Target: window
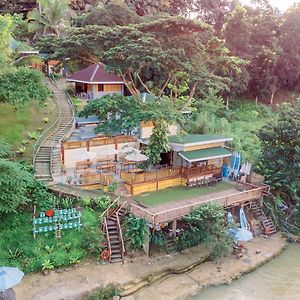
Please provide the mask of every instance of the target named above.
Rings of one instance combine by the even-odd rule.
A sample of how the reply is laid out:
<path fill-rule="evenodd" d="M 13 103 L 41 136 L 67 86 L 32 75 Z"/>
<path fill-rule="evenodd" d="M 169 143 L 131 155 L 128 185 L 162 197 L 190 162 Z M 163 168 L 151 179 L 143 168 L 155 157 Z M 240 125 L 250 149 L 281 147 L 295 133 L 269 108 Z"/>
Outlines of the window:
<path fill-rule="evenodd" d="M 103 92 L 104 90 L 104 85 L 102 84 L 98 84 L 98 92 Z"/>

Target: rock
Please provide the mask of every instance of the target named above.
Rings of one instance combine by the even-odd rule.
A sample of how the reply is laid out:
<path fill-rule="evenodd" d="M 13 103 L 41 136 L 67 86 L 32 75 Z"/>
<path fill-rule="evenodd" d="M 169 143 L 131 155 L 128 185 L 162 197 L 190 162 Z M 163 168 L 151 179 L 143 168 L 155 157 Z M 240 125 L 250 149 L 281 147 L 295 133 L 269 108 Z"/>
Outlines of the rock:
<path fill-rule="evenodd" d="M 112 300 L 119 300 L 120 298 L 120 296 L 113 296 Z M 123 297 L 123 299 L 124 299 L 124 298 Z"/>

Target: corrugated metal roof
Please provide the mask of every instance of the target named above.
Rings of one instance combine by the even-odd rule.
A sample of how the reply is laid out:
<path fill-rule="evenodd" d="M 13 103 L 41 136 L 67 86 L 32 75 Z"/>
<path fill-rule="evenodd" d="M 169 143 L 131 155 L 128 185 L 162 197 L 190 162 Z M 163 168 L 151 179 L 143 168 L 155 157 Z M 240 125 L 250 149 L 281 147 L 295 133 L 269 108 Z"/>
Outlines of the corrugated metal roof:
<path fill-rule="evenodd" d="M 110 73 L 105 70 L 105 65 L 101 64 L 94 64 L 77 72 L 71 76 L 67 78 L 67 81 L 79 82 L 88 83 L 93 83 L 97 84 L 102 83 L 123 83 L 123 81 L 120 77 L 113 73 Z"/>
<path fill-rule="evenodd" d="M 213 142 L 231 141 L 233 139 L 232 138 L 225 136 L 216 135 L 196 134 L 188 134 L 184 135 L 179 135 L 169 136 L 168 138 L 170 143 L 183 144 L 195 144 L 199 143 L 203 144 Z"/>

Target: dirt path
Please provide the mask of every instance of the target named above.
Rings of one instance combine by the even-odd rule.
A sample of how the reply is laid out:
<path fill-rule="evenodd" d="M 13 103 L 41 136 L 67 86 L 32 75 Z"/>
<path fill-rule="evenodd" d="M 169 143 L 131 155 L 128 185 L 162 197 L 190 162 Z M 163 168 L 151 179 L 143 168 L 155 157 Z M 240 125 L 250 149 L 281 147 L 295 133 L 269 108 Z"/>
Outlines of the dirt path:
<path fill-rule="evenodd" d="M 186 250 L 182 253 L 151 258 L 144 255 L 133 259 L 129 259 L 123 264 L 110 264 L 104 265 L 93 262 L 89 262 L 82 265 L 75 269 L 68 269 L 59 273 L 53 271 L 50 275 L 46 276 L 39 273 L 25 276 L 21 284 L 14 288 L 18 300 L 59 300 L 57 299 L 71 300 L 80 299 L 89 292 L 97 288 L 101 288 L 111 283 L 116 283 L 122 285 L 133 281 L 170 268 L 176 268 L 180 269 L 203 260 L 208 256 L 208 251 L 202 247 L 198 246 Z"/>
<path fill-rule="evenodd" d="M 144 278 L 152 274 L 159 273 L 172 268 L 179 270 L 203 260 L 208 256 L 208 252 L 201 245 L 187 250 L 182 253 L 151 258 L 143 256 L 136 258 L 127 260 L 123 265 L 119 264 L 102 265 L 91 262 L 86 263 L 75 269 L 68 269 L 59 273 L 53 271 L 50 275 L 46 276 L 39 274 L 26 275 L 21 284 L 15 287 L 18 300 L 57 300 L 62 299 L 67 300 L 73 300 L 80 299 L 92 290 L 103 287 L 111 283 L 116 283 L 120 285 L 128 285 L 131 281 L 133 287 L 138 284 L 139 278 Z M 216 263 L 210 262 L 201 264 L 191 271 L 185 274 L 167 276 L 167 278 L 142 289 L 129 298 L 138 300 L 157 299 L 184 299 L 189 295 L 197 293 L 204 286 L 226 283 L 246 272 L 250 271 L 279 253 L 284 248 L 285 242 L 279 233 L 267 239 L 257 238 L 247 244 L 248 252 L 244 257 L 238 260 L 233 256 L 223 259 L 218 270 Z M 256 249 L 260 249 L 260 254 L 256 254 Z"/>

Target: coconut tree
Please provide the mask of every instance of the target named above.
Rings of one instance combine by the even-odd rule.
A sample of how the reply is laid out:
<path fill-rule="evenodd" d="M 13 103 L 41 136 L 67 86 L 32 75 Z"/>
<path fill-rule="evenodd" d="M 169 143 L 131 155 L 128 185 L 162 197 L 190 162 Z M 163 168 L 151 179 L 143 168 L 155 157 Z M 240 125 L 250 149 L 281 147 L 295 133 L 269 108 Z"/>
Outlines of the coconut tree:
<path fill-rule="evenodd" d="M 27 18 L 28 20 L 28 28 L 29 32 L 35 32 L 36 34 L 40 34 L 44 36 L 47 34 L 53 34 L 59 36 L 61 31 L 66 27 L 68 22 L 67 20 L 71 15 L 71 10 L 69 6 L 70 0 L 38 0 L 39 8 L 28 12 Z"/>

